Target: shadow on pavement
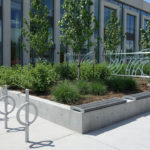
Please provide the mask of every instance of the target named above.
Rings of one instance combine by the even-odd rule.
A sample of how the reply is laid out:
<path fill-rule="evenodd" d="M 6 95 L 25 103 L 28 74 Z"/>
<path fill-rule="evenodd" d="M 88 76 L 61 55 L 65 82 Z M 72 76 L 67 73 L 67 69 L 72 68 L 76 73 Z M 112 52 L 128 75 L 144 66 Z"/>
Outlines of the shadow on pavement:
<path fill-rule="evenodd" d="M 33 149 L 36 148 L 49 147 L 54 147 L 53 142 L 54 141 L 44 141 L 36 142 L 31 141 L 27 142 L 32 144 L 29 146 L 29 147 Z"/>
<path fill-rule="evenodd" d="M 136 116 L 130 119 L 126 120 L 120 122 L 109 126 L 98 130 L 87 133 L 87 135 L 96 136 L 97 136 L 106 132 L 117 128 L 121 126 L 123 126 L 132 122 L 136 121 L 136 120 L 141 118 L 144 117 L 150 116 L 150 112 L 146 113 L 145 113 L 141 115 Z"/>
<path fill-rule="evenodd" d="M 0 121 L 4 121 L 6 119 L 0 118 Z"/>
<path fill-rule="evenodd" d="M 7 132 L 10 132 L 8 133 L 12 132 L 16 132 L 25 131 L 25 128 L 24 127 L 21 127 L 17 128 L 7 128 Z"/>

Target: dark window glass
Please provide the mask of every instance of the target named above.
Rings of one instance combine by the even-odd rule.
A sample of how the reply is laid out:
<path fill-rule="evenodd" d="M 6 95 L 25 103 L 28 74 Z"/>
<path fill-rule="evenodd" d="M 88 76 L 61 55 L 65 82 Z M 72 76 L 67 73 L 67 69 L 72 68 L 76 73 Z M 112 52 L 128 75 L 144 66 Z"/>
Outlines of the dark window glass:
<path fill-rule="evenodd" d="M 43 0 L 43 2 L 47 7 L 49 11 L 49 20 L 50 28 L 49 29 L 52 33 L 53 36 L 54 32 L 54 0 Z"/>
<path fill-rule="evenodd" d="M 3 57 L 2 43 L 2 0 L 0 0 L 0 65 L 2 65 Z"/>
<path fill-rule="evenodd" d="M 47 6 L 49 13 L 49 18 L 48 16 L 49 24 L 49 30 L 52 34 L 52 38 L 54 39 L 54 0 L 43 0 L 43 2 L 42 0 L 43 4 Z M 49 61 L 53 62 L 54 60 L 54 45 L 52 49 L 51 47 L 51 50 L 46 53 L 44 57 L 45 61 L 46 61 L 50 62 Z M 32 50 L 31 54 L 30 52 L 31 56 L 31 63 L 34 63 L 38 60 L 36 55 L 35 54 L 34 50 Z"/>
<path fill-rule="evenodd" d="M 127 52 L 133 52 L 135 49 L 135 16 L 134 16 L 127 14 L 126 30 L 126 44 Z"/>
<path fill-rule="evenodd" d="M 104 10 L 104 27 L 106 27 L 108 21 L 109 21 L 112 11 L 116 11 L 115 10 L 111 8 L 105 7 Z"/>
<path fill-rule="evenodd" d="M 106 27 L 109 20 L 110 20 L 111 14 L 114 10 L 116 13 L 116 10 L 111 8 L 105 7 L 104 10 L 104 39 L 106 39 L 105 30 Z"/>
<path fill-rule="evenodd" d="M 146 31 L 147 27 L 148 20 L 144 20 L 144 28 Z"/>
<path fill-rule="evenodd" d="M 22 39 L 21 35 L 22 21 L 23 16 L 22 15 L 22 0 L 11 0 L 11 65 L 20 64 L 22 63 Z"/>

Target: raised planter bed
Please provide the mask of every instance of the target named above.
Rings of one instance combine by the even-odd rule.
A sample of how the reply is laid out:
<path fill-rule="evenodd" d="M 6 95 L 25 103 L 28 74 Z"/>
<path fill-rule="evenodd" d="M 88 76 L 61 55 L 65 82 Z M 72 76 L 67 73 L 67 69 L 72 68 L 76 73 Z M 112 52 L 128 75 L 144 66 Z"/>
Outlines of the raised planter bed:
<path fill-rule="evenodd" d="M 43 118 L 70 129 L 76 131 L 80 133 L 86 133 L 90 131 L 102 128 L 120 121 L 127 119 L 136 115 L 150 111 L 150 97 L 149 92 L 147 93 L 141 93 L 142 97 L 138 100 L 131 100 L 127 99 L 125 100 L 116 98 L 116 103 L 114 103 L 114 99 L 109 100 L 104 102 L 102 108 L 102 102 L 97 102 L 94 104 L 98 103 L 95 107 L 94 109 L 93 104 L 85 104 L 84 107 L 82 105 L 74 107 L 69 106 L 67 105 L 61 104 L 34 96 L 30 96 L 30 101 L 34 103 L 38 108 L 39 112 L 39 116 Z M 24 94 L 20 92 L 13 91 L 9 90 L 11 91 L 8 91 L 8 95 L 12 96 L 16 101 L 17 107 L 19 107 L 25 100 L 25 94 Z M 141 94 L 135 95 L 135 94 L 123 98 L 137 97 L 141 96 L 139 95 Z M 73 108 L 78 108 L 77 107 L 83 110 L 80 111 Z M 2 93 L 2 88 L 0 88 L 0 93 Z M 30 111 L 32 112 L 32 108 Z"/>

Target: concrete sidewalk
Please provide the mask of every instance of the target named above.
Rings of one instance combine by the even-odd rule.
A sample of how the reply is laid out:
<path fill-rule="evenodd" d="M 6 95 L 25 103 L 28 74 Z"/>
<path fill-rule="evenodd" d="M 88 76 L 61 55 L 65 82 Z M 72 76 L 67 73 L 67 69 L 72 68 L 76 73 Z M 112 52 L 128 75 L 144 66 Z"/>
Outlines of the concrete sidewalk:
<path fill-rule="evenodd" d="M 4 119 L 3 121 L 4 116 L 0 114 L 0 150 L 27 150 L 31 149 L 40 150 L 150 150 L 150 112 L 119 123 L 100 130 L 95 131 L 85 135 L 82 135 L 77 133 L 50 122 L 39 117 L 34 124 L 30 126 L 30 142 L 26 144 L 24 141 L 24 128 L 17 122 L 16 117 L 16 111 L 9 115 L 8 130 L 4 130 Z M 0 102 L 0 110 L 3 111 L 4 107 L 2 102 Z M 24 118 L 24 114 L 22 114 L 22 119 Z"/>

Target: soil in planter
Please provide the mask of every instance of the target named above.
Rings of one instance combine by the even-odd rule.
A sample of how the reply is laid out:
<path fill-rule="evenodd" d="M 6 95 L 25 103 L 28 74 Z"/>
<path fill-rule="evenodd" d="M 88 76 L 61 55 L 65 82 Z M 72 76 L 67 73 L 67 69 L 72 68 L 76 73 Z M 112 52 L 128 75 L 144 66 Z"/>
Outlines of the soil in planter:
<path fill-rule="evenodd" d="M 98 96 L 90 95 L 82 96 L 80 101 L 77 102 L 70 105 L 76 105 L 88 103 L 101 100 L 112 98 L 116 97 L 121 98 L 125 95 L 129 95 L 131 94 L 138 93 L 146 91 L 150 91 L 150 86 L 148 86 L 148 82 L 147 79 L 139 79 L 139 77 L 137 80 L 138 84 L 138 90 L 134 91 L 127 91 L 122 93 L 118 93 L 110 91 L 105 95 L 103 96 Z M 40 97 L 45 99 L 50 100 L 56 101 L 54 97 L 55 96 L 53 96 L 49 94 L 45 94 L 41 95 L 42 94 L 29 93 L 32 95 Z M 24 93 L 24 90 L 20 91 Z"/>

